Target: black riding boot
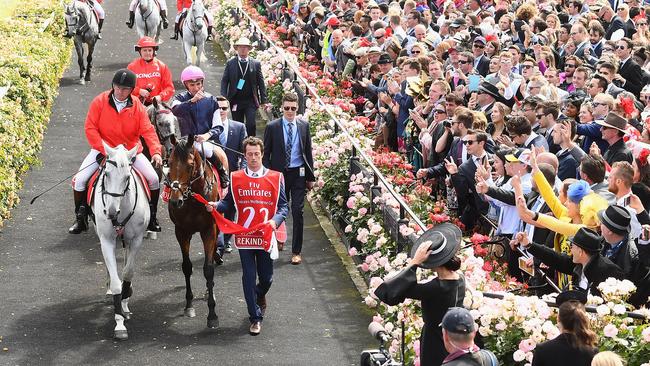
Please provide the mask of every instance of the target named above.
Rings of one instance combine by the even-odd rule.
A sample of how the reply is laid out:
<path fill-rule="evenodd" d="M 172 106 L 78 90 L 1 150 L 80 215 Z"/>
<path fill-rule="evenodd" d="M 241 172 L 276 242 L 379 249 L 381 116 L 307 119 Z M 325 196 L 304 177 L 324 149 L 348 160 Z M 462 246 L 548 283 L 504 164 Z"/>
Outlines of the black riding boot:
<path fill-rule="evenodd" d="M 213 28 L 212 26 L 208 26 L 207 33 L 208 33 L 207 40 L 211 40 L 212 38 L 212 32 Z"/>
<path fill-rule="evenodd" d="M 134 24 L 135 16 L 135 12 L 133 11 L 129 11 L 129 19 L 126 23 L 126 24 L 128 28 L 132 28 Z"/>
<path fill-rule="evenodd" d="M 227 188 L 229 184 L 229 178 L 228 174 L 224 168 L 223 165 L 219 159 L 214 153 L 212 157 L 208 159 L 212 165 L 216 167 L 221 183 L 221 188 Z"/>
<path fill-rule="evenodd" d="M 104 21 L 104 19 L 99 19 L 98 22 L 98 31 L 99 31 L 98 35 L 98 39 L 102 39 L 101 33 Z"/>
<path fill-rule="evenodd" d="M 160 189 L 155 190 L 151 190 L 151 201 L 149 206 L 150 208 L 150 218 L 149 223 L 147 229 L 148 231 L 157 232 L 161 232 L 161 228 L 158 223 L 157 218 L 157 207 L 158 201 L 160 194 Z"/>
<path fill-rule="evenodd" d="M 169 39 L 178 40 L 179 28 L 179 24 L 177 21 L 174 26 L 174 34 Z"/>
<path fill-rule="evenodd" d="M 88 231 L 88 210 L 86 200 L 87 194 L 85 190 L 81 192 L 74 191 L 75 215 L 76 217 L 75 222 L 69 229 L 69 234 L 79 234 L 84 231 Z"/>
<path fill-rule="evenodd" d="M 166 29 L 168 28 L 169 24 L 167 17 L 167 12 L 166 10 L 162 10 L 161 9 L 160 14 L 162 20 L 163 28 Z"/>

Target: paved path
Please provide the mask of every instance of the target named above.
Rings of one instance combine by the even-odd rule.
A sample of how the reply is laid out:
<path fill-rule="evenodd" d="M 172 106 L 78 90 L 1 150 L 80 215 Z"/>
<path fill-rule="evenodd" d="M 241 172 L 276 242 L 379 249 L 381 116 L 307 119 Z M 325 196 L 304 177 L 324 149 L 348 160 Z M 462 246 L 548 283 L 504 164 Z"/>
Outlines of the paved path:
<path fill-rule="evenodd" d="M 165 207 L 160 208 L 163 231 L 157 241 L 147 240 L 138 261 L 131 305 L 134 316 L 128 324 L 130 339 L 122 344 L 112 340 L 112 308 L 105 296 L 105 271 L 98 240 L 93 231 L 74 236 L 66 232 L 73 219 L 72 195 L 68 184 L 62 185 L 31 205 L 28 201 L 36 194 L 77 169 L 88 148 L 83 132 L 83 124 L 88 105 L 93 97 L 109 87 L 112 74 L 136 56 L 132 46 L 137 40 L 136 31 L 124 27 L 126 2 L 108 1 L 104 37 L 97 48 L 93 81 L 84 86 L 75 84 L 78 71 L 75 58 L 60 83 L 60 91 L 45 138 L 42 154 L 43 165 L 32 170 L 25 178 L 25 187 L 20 193 L 22 201 L 0 233 L 0 349 L 0 365 L 208 365 L 357 365 L 360 349 L 375 345 L 366 330 L 370 315 L 310 209 L 306 207 L 304 263 L 300 266 L 289 265 L 290 250 L 283 252 L 276 262 L 274 283 L 268 296 L 269 305 L 262 333 L 259 337 L 249 337 L 247 314 L 242 292 L 239 259 L 236 253 L 227 255 L 225 265 L 216 269 L 217 310 L 221 326 L 218 330 L 206 329 L 207 306 L 204 300 L 195 302 L 197 317 L 183 318 L 184 286 L 179 250 Z M 176 79 L 184 66 L 179 42 L 168 40 L 169 31 L 165 31 L 159 57 L 168 63 Z M 192 281 L 195 294 L 201 294 L 206 285 L 202 273 L 202 247 L 196 238 L 191 253 L 195 270 Z M 204 67 L 208 76 L 207 90 L 215 94 L 224 63 L 215 61 Z M 209 59 L 215 59 L 209 48 Z"/>

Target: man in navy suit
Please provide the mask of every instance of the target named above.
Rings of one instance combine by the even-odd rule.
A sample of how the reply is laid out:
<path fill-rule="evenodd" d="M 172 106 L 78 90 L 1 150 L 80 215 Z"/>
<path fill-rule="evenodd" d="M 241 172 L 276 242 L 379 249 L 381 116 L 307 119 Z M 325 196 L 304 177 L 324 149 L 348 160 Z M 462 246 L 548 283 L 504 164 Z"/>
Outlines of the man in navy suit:
<path fill-rule="evenodd" d="M 632 59 L 631 55 L 633 44 L 632 40 L 628 38 L 622 38 L 617 42 L 616 53 L 620 61 L 620 65 L 618 71 L 618 75 L 614 77 L 621 82 L 624 89 L 634 94 L 638 98 L 641 90 L 644 86 L 644 75 L 640 66 Z"/>
<path fill-rule="evenodd" d="M 232 172 L 246 168 L 246 160 L 244 159 L 243 142 L 247 135 L 245 125 L 241 122 L 235 121 L 228 118 L 228 111 L 230 107 L 228 100 L 222 96 L 217 96 L 216 98 L 222 123 L 224 128 L 223 132 L 219 136 L 218 141 L 227 156 L 229 170 Z M 232 235 L 228 234 L 219 233 L 218 238 L 218 249 L 221 255 L 224 250 L 227 252 L 232 252 L 230 241 Z M 224 217 L 232 221 L 234 220 L 235 212 L 231 211 L 225 212 Z"/>
<path fill-rule="evenodd" d="M 283 117 L 270 122 L 266 127 L 264 134 L 264 143 L 265 147 L 263 160 L 264 166 L 283 173 L 285 180 L 286 198 L 290 200 L 293 223 L 292 240 L 292 254 L 291 264 L 298 265 L 302 260 L 301 254 L 303 241 L 303 228 L 304 222 L 303 215 L 304 201 L 306 190 L 311 189 L 315 182 L 310 132 L 308 122 L 296 118 L 298 106 L 298 96 L 294 93 L 286 93 L 283 97 L 282 101 Z"/>
<path fill-rule="evenodd" d="M 484 77 L 489 74 L 489 65 L 490 61 L 488 57 L 484 53 L 486 42 L 485 37 L 479 36 L 474 39 L 472 49 L 472 53 L 474 57 L 474 68 L 478 71 L 480 75 Z"/>
<path fill-rule="evenodd" d="M 262 104 L 267 111 L 270 106 L 267 102 L 266 88 L 259 61 L 249 57 L 249 53 L 252 48 L 249 38 L 242 37 L 234 45 L 237 55 L 228 61 L 225 68 L 221 83 L 221 94 L 229 100 L 233 119 L 240 121 L 245 122 L 248 136 L 256 136 L 256 111 Z"/>

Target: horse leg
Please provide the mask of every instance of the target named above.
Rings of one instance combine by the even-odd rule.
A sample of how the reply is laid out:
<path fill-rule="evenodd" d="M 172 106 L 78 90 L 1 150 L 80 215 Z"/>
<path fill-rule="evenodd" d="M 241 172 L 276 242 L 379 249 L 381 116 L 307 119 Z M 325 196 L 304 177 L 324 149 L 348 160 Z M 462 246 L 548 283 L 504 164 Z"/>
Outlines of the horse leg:
<path fill-rule="evenodd" d="M 122 309 L 121 281 L 120 280 L 117 271 L 117 264 L 115 254 L 115 242 L 109 242 L 104 238 L 101 242 L 101 247 L 104 260 L 110 276 L 110 289 L 113 294 L 114 316 L 116 326 L 114 329 L 114 338 L 118 340 L 128 340 L 128 335 L 127 330 L 124 324 L 125 318 Z"/>
<path fill-rule="evenodd" d="M 213 224 L 213 226 L 210 230 L 201 232 L 201 237 L 204 244 L 205 259 L 203 269 L 205 279 L 208 293 L 207 301 L 209 310 L 207 320 L 207 328 L 218 328 L 219 324 L 218 316 L 216 315 L 215 308 L 216 304 L 214 292 L 214 274 L 215 268 L 214 259 L 214 255 L 216 247 L 216 231 Z"/>
<path fill-rule="evenodd" d="M 196 55 L 197 61 L 197 66 L 200 66 L 202 56 L 204 51 L 205 41 L 203 42 L 198 44 L 197 47 Z"/>
<path fill-rule="evenodd" d="M 132 239 L 127 247 L 127 257 L 126 264 L 123 270 L 122 277 L 123 280 L 122 285 L 122 309 L 127 320 L 132 316 L 128 306 L 128 301 L 132 294 L 132 289 L 131 285 L 134 272 L 137 255 L 141 247 L 143 238 L 142 236 L 137 236 L 136 238 Z"/>
<path fill-rule="evenodd" d="M 191 53 L 192 47 L 190 43 L 183 40 L 183 47 L 186 59 L 187 66 L 192 64 L 191 56 Z"/>
<path fill-rule="evenodd" d="M 91 71 L 92 67 L 93 55 L 95 45 L 95 41 L 91 41 L 88 45 L 87 67 L 87 68 L 85 76 L 85 81 L 91 81 Z"/>
<path fill-rule="evenodd" d="M 79 83 L 83 85 L 84 83 L 85 85 L 84 78 L 83 80 L 85 70 L 84 59 L 84 55 L 83 42 L 80 37 L 81 36 L 75 35 L 75 43 L 74 41 L 75 48 L 77 55 L 78 63 L 80 70 Z"/>
<path fill-rule="evenodd" d="M 191 236 L 176 228 L 176 237 L 181 248 L 182 256 L 182 269 L 184 274 L 186 287 L 186 303 L 184 311 L 184 315 L 191 318 L 196 316 L 195 310 L 192 304 L 194 296 L 192 292 L 191 287 L 192 263 L 189 256 L 190 244 Z"/>

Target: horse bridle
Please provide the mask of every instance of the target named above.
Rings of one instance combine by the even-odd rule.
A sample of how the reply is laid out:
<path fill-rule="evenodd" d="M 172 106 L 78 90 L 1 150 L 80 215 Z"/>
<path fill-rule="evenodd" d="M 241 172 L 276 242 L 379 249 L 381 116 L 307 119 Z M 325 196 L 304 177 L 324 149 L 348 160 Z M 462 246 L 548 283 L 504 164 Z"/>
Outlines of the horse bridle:
<path fill-rule="evenodd" d="M 106 209 L 105 196 L 106 195 L 117 198 L 123 198 L 130 189 L 131 180 L 136 178 L 133 175 L 133 167 L 131 162 L 130 167 L 130 173 L 129 178 L 126 185 L 124 189 L 121 193 L 110 192 L 105 189 L 105 179 L 106 173 L 102 171 L 101 190 L 102 204 L 104 208 L 104 215 L 107 215 Z M 117 220 L 117 217 L 109 218 L 117 234 L 121 235 L 125 226 L 134 214 L 137 206 L 138 200 L 138 191 L 139 190 L 135 189 L 135 200 L 133 208 L 130 212 L 121 222 Z M 104 162 L 117 167 L 117 162 L 107 159 Z"/>
<path fill-rule="evenodd" d="M 206 187 L 204 187 L 204 191 L 203 196 L 207 195 L 207 192 L 211 191 L 213 182 L 208 182 L 205 178 L 205 163 L 202 158 L 201 163 L 201 172 L 196 177 L 192 178 L 195 174 L 196 166 L 194 165 L 190 174 L 190 179 L 188 183 L 183 183 L 176 180 L 174 181 L 170 181 L 168 175 L 164 174 L 164 179 L 163 184 L 170 187 L 171 190 L 176 191 L 181 190 L 183 185 L 186 185 L 187 187 L 182 193 L 183 201 L 189 200 L 194 192 L 192 190 L 192 185 L 197 181 L 202 178 L 206 181 Z"/>
<path fill-rule="evenodd" d="M 140 12 L 140 13 L 142 17 L 145 28 L 145 34 L 147 34 L 149 33 L 148 28 L 147 19 L 152 15 L 154 10 L 153 7 L 149 8 L 149 11 L 146 16 Z M 138 7 L 140 7 L 140 5 L 142 2 L 142 0 L 140 0 L 138 3 Z"/>
<path fill-rule="evenodd" d="M 74 17 L 76 19 L 76 23 L 72 24 L 68 24 L 66 18 L 66 21 L 67 25 L 71 27 L 75 27 L 75 34 L 76 34 L 80 32 L 82 36 L 86 31 L 90 29 L 90 20 L 86 19 L 82 16 L 83 14 L 77 10 L 74 6 L 74 5 L 69 6 L 71 7 L 73 11 Z M 85 19 L 85 24 L 80 27 L 78 27 L 81 18 Z M 85 5 L 89 6 L 91 5 L 87 4 Z M 85 31 L 84 28 L 88 28 Z M 67 14 L 70 15 L 72 14 Z"/>

